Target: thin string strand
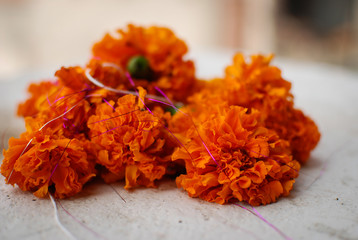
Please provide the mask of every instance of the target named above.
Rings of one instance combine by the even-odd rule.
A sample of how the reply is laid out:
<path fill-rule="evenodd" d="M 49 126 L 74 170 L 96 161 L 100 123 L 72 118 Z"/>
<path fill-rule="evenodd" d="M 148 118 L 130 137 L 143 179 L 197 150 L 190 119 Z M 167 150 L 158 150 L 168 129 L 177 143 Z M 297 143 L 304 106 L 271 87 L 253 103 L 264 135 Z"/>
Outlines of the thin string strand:
<path fill-rule="evenodd" d="M 64 113 L 53 119 L 52 119 L 44 124 L 38 131 L 41 131 L 45 126 L 54 121 L 60 118 L 61 118 L 77 106 L 83 101 L 86 97 L 82 99 L 68 110 L 64 112 Z"/>
<path fill-rule="evenodd" d="M 194 162 L 194 160 L 187 148 L 184 145 L 167 126 L 166 127 L 164 123 L 163 125 L 164 127 L 174 138 L 185 150 L 188 154 L 192 161 Z M 133 80 L 129 73 L 127 71 L 126 75 L 128 79 L 135 88 L 135 85 Z M 144 106 L 148 109 L 150 113 L 154 116 L 154 115 L 151 110 L 147 107 L 143 100 L 141 100 Z M 169 99 L 168 98 L 169 103 L 172 104 L 172 101 Z M 162 102 L 164 101 L 158 100 L 157 100 L 155 101 Z M 138 98 L 140 98 L 139 96 L 139 92 L 138 94 Z M 148 99 L 152 99 L 150 96 Z M 168 100 L 167 99 L 164 98 L 164 100 Z"/>
<path fill-rule="evenodd" d="M 105 98 L 104 98 L 101 99 L 108 105 L 115 111 L 114 105 L 113 107 Z"/>
<path fill-rule="evenodd" d="M 114 187 L 114 186 L 111 185 L 113 184 L 108 184 L 118 196 L 122 199 L 125 204 L 126 202 L 126 201 Z"/>
<path fill-rule="evenodd" d="M 70 238 L 74 240 L 77 240 L 77 238 L 66 228 L 64 226 L 60 221 L 58 213 L 57 206 L 56 202 L 51 194 L 49 194 L 49 196 L 54 208 L 54 214 L 55 220 L 60 229 Z"/>
<path fill-rule="evenodd" d="M 86 69 L 85 74 L 88 80 L 98 87 L 105 89 L 108 91 L 124 95 L 130 94 L 131 95 L 136 95 L 136 92 L 133 91 L 123 90 L 116 89 L 105 85 L 97 80 L 93 77 L 92 77 L 90 73 L 90 69 Z M 166 102 L 166 99 L 151 94 L 147 94 L 146 97 L 147 98 L 151 98 L 155 99 Z M 132 79 L 133 85 L 134 83 Z"/>
<path fill-rule="evenodd" d="M 155 88 L 158 92 L 164 96 L 164 97 L 171 105 L 176 111 L 180 112 L 189 118 L 191 121 L 200 139 L 200 140 L 207 152 L 218 167 L 220 168 L 230 181 L 232 180 L 227 176 L 226 172 L 223 171 L 223 169 L 212 154 L 202 138 L 191 116 L 188 114 L 182 111 L 176 107 L 173 103 L 161 89 L 158 88 L 160 87 L 155 86 Z"/>
<path fill-rule="evenodd" d="M 270 227 L 274 230 L 286 240 L 291 240 L 293 239 L 289 237 L 285 234 L 279 229 L 274 225 L 263 217 L 251 204 L 250 207 L 254 210 L 251 210 L 245 207 L 238 203 L 232 203 L 235 205 L 249 212 L 264 222 Z"/>
<path fill-rule="evenodd" d="M 59 200 L 57 200 L 57 201 L 62 209 L 64 210 L 66 214 L 70 217 L 76 222 L 82 226 L 84 228 L 90 232 L 95 236 L 98 238 L 105 240 L 106 238 L 93 230 L 86 225 L 81 221 L 78 219 L 73 215 L 63 206 Z"/>
<path fill-rule="evenodd" d="M 71 144 L 72 139 L 70 139 L 62 153 L 58 162 L 55 166 L 55 167 L 52 172 L 48 180 L 49 181 L 50 181 L 52 177 L 60 162 L 65 152 L 69 146 L 70 142 Z"/>
<path fill-rule="evenodd" d="M 32 137 L 25 147 L 18 158 L 17 159 L 21 157 L 24 153 L 25 151 L 31 143 L 33 139 Z M 8 184 L 13 173 L 16 162 L 16 159 L 15 162 L 11 172 L 8 179 L 7 178 L 7 182 Z"/>
<path fill-rule="evenodd" d="M 256 209 L 255 207 L 251 206 L 255 214 L 263 221 L 267 224 L 278 233 L 285 239 L 288 240 L 293 240 L 285 234 L 279 229 L 274 225 L 263 217 Z"/>

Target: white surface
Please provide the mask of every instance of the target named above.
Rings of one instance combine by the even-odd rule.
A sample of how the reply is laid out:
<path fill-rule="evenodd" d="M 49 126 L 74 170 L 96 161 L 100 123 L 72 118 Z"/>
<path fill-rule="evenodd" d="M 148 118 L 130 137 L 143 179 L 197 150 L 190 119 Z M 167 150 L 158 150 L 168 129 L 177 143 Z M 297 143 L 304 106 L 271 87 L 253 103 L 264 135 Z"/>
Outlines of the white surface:
<path fill-rule="evenodd" d="M 256 208 L 264 217 L 292 239 L 358 239 L 358 125 L 358 76 L 354 73 L 331 66 L 283 60 L 275 60 L 275 64 L 280 65 L 285 78 L 293 82 L 293 89 L 296 99 L 296 106 L 302 109 L 316 121 L 322 134 L 321 141 L 307 165 L 303 167 L 294 189 L 289 197 L 280 199 L 277 203 Z M 57 203 L 59 219 L 65 228 L 78 239 L 257 239 L 283 239 L 280 235 L 265 223 L 246 210 L 234 205 L 219 205 L 188 197 L 184 191 L 177 189 L 173 181 L 167 180 L 160 183 L 158 189 L 138 189 L 129 192 L 123 189 L 123 183 L 108 185 L 98 181 L 88 184 L 81 193 L 74 197 L 60 202 L 81 224 L 67 214 L 63 208 Z M 61 229 L 55 219 L 53 206 L 50 199 L 37 199 L 30 193 L 5 185 L 3 176 L 0 180 L 0 239 L 65 239 L 69 238 Z M 0 85 L 0 134 L 5 133 L 6 142 L 9 136 L 17 136 L 23 129 L 22 120 L 17 120 L 13 117 L 17 100 L 24 99 L 26 81 L 33 80 L 32 75 Z M 211 77 L 222 75 L 224 65 L 230 62 L 232 54 L 221 53 L 199 54 L 196 62 L 200 76 Z M 116 191 L 124 198 L 125 202 L 118 195 Z"/>

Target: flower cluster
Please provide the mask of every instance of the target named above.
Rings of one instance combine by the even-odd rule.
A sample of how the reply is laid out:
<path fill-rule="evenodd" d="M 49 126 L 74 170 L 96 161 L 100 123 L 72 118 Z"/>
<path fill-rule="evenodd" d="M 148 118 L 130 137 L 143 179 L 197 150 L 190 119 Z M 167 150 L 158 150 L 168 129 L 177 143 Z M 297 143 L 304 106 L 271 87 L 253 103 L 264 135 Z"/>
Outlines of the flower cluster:
<path fill-rule="evenodd" d="M 227 67 L 224 77 L 207 81 L 199 81 L 195 76 L 195 68 L 192 61 L 183 59 L 188 47 L 170 29 L 156 27 L 146 28 L 129 25 L 126 30 L 120 30 L 118 39 L 108 34 L 93 47 L 93 56 L 85 67 L 63 67 L 56 72 L 54 81 L 47 81 L 30 85 L 29 90 L 31 95 L 28 100 L 20 104 L 17 113 L 25 119 L 26 131 L 20 137 L 9 139 L 9 149 L 3 151 L 4 157 L 0 171 L 10 185 L 17 184 L 23 191 L 32 191 L 38 197 L 45 197 L 50 193 L 59 198 L 70 197 L 81 191 L 83 185 L 96 176 L 101 177 L 107 183 L 124 180 L 126 189 L 142 186 L 155 187 L 157 181 L 168 175 L 175 175 L 177 186 L 187 191 L 190 196 L 221 204 L 237 201 L 245 201 L 252 205 L 267 204 L 289 194 L 298 175 L 301 165 L 309 159 L 309 155 L 319 141 L 320 134 L 314 122 L 294 106 L 291 84 L 282 78 L 280 70 L 270 64 L 271 56 L 253 56 L 250 62 L 246 62 L 242 54 L 235 55 L 233 64 Z"/>
<path fill-rule="evenodd" d="M 93 51 L 94 61 L 101 61 L 114 63 L 122 69 L 128 67 L 133 79 L 136 84 L 146 88 L 149 94 L 157 94 L 154 87 L 156 86 L 165 91 L 169 98 L 175 101 L 185 102 L 186 98 L 191 94 L 195 83 L 195 71 L 194 62 L 183 60 L 183 56 L 188 50 L 185 42 L 176 37 L 172 31 L 166 28 L 153 26 L 148 28 L 140 27 L 132 25 L 128 25 L 128 31 L 118 30 L 121 38 L 116 38 L 108 34 L 99 42 L 93 46 Z M 124 83 L 127 88 L 131 88 L 128 81 L 124 78 Z"/>

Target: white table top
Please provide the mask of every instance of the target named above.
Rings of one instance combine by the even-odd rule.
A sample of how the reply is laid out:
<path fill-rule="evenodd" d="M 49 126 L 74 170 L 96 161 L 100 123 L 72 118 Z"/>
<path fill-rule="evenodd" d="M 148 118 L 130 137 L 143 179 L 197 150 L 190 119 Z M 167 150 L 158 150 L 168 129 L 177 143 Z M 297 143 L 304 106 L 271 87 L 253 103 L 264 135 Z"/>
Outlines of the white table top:
<path fill-rule="evenodd" d="M 177 188 L 172 180 L 163 181 L 157 189 L 137 189 L 133 191 L 124 191 L 122 183 L 107 185 L 99 181 L 95 181 L 87 185 L 82 192 L 75 197 L 57 202 L 59 220 L 71 235 L 65 233 L 55 219 L 54 207 L 50 199 L 38 199 L 31 194 L 5 184 L 4 177 L 0 176 L 0 239 L 71 239 L 70 235 L 76 239 L 236 239 L 284 239 L 281 235 L 266 223 L 248 211 L 234 205 L 220 205 L 188 197 L 184 191 Z M 358 239 L 358 123 L 358 74 L 334 66 L 312 63 L 305 63 L 284 59 L 278 59 L 273 62 L 282 69 L 284 77 L 292 82 L 296 106 L 302 109 L 316 121 L 322 134 L 321 142 L 313 152 L 310 161 L 303 168 L 290 196 L 281 199 L 276 203 L 255 208 L 261 215 L 291 239 Z M 19 99 L 24 99 L 26 85 L 36 74 L 22 77 L 14 81 L 0 83 L 0 134 L 4 134 L 6 142 L 10 136 L 17 136 L 24 129 L 22 120 L 14 118 L 16 105 Z M 196 54 L 198 72 L 201 77 L 222 76 L 223 66 L 229 63 L 233 54 L 219 53 Z"/>

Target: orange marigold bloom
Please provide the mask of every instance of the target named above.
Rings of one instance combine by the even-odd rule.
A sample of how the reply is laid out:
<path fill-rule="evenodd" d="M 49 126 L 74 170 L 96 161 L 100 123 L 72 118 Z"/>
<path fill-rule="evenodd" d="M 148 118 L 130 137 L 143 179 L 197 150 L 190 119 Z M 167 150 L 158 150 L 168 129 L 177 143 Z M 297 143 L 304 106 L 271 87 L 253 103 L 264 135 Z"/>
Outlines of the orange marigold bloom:
<path fill-rule="evenodd" d="M 154 187 L 154 181 L 162 178 L 167 172 L 168 166 L 172 165 L 170 155 L 173 150 L 172 144 L 162 125 L 171 117 L 169 113 L 164 114 L 160 107 L 153 110 L 153 114 L 143 108 L 143 97 L 146 93 L 142 88 L 138 88 L 142 101 L 133 95 L 127 95 L 118 99 L 117 103 L 111 101 L 108 103 L 116 108 L 114 109 L 106 103 L 98 105 L 95 115 L 91 116 L 88 121 L 89 133 L 92 142 L 98 145 L 97 159 L 97 163 L 105 167 L 105 171 L 102 172 L 102 177 L 108 182 L 119 180 L 125 178 L 126 183 L 125 188 L 128 189 L 140 185 L 150 187 Z"/>
<path fill-rule="evenodd" d="M 49 105 L 49 99 L 52 98 L 56 97 L 56 94 L 60 92 L 60 87 L 55 82 L 47 81 L 43 81 L 43 82 L 31 84 L 28 88 L 28 92 L 32 95 L 31 96 L 28 100 L 23 103 L 19 104 L 17 112 L 17 115 L 20 116 L 24 117 L 36 115 L 39 112 L 43 110 L 48 109 Z"/>
<path fill-rule="evenodd" d="M 1 172 L 7 179 L 10 184 L 17 184 L 23 191 L 33 191 L 36 196 L 45 197 L 50 189 L 54 188 L 54 195 L 58 198 L 69 197 L 81 191 L 83 184 L 96 175 L 94 155 L 92 153 L 93 144 L 86 137 L 88 130 L 86 123 L 93 110 L 92 104 L 102 100 L 98 95 L 104 90 L 96 90 L 91 93 L 96 96 L 90 97 L 88 92 L 80 90 L 87 83 L 75 84 L 81 74 L 77 74 L 79 68 L 73 68 L 67 69 L 63 68 L 59 71 L 61 76 L 57 82 L 45 82 L 38 84 L 31 84 L 29 90 L 33 96 L 25 102 L 19 105 L 18 113 L 25 117 L 27 131 L 18 139 L 12 138 L 9 142 L 9 149 L 3 152 L 5 158 L 1 167 Z M 72 78 L 61 73 L 72 72 Z M 70 78 L 73 82 L 68 87 L 65 85 Z M 32 142 L 26 147 L 30 141 Z"/>
<path fill-rule="evenodd" d="M 180 176 L 176 179 L 178 187 L 182 187 L 193 197 L 199 197 L 205 200 L 222 204 L 232 201 L 245 201 L 253 205 L 267 204 L 275 201 L 281 196 L 289 193 L 300 168 L 300 164 L 292 158 L 288 142 L 279 138 L 275 132 L 266 128 L 259 122 L 260 113 L 254 110 L 250 113 L 247 109 L 238 106 L 224 107 L 217 109 L 213 106 L 206 111 L 202 108 L 191 105 L 184 109 L 195 115 L 194 120 L 196 127 L 192 124 L 187 131 L 177 133 L 181 138 L 185 147 L 177 148 L 172 156 L 173 161 L 184 160 L 187 173 Z M 174 116 L 171 128 L 175 131 L 182 128 L 176 128 L 177 124 L 182 124 L 184 118 L 179 114 Z M 207 146 L 208 152 L 203 143 Z M 199 113 L 195 112 L 200 109 Z"/>
<path fill-rule="evenodd" d="M 245 102 L 237 95 L 235 104 L 258 109 L 264 113 L 266 127 L 274 129 L 278 133 L 280 137 L 289 141 L 295 159 L 299 160 L 301 163 L 305 163 L 308 159 L 311 151 L 315 148 L 319 141 L 320 135 L 318 128 L 314 122 L 309 117 L 304 115 L 302 111 L 295 109 L 293 105 L 293 96 L 290 90 L 292 84 L 283 79 L 281 75 L 281 71 L 276 67 L 269 65 L 273 55 L 266 57 L 260 55 L 252 56 L 251 63 L 246 63 L 242 55 L 237 53 L 234 58 L 234 62 L 232 66 L 227 67 L 226 72 L 226 79 L 229 81 L 235 81 L 243 86 L 242 91 L 248 92 L 250 96 Z"/>
<path fill-rule="evenodd" d="M 281 71 L 276 67 L 270 65 L 272 55 L 266 57 L 260 55 L 252 56 L 250 64 L 246 62 L 242 54 L 235 54 L 233 65 L 226 67 L 226 74 L 224 79 L 215 79 L 207 83 L 202 90 L 189 98 L 189 102 L 204 101 L 213 101 L 214 98 L 217 103 L 221 101 L 226 102 L 230 105 L 236 105 L 245 107 L 251 109 L 257 109 L 261 112 L 259 120 L 263 122 L 267 128 L 275 130 L 281 138 L 289 141 L 294 157 L 302 163 L 307 161 L 311 152 L 317 144 L 320 138 L 320 134 L 316 125 L 310 118 L 304 115 L 301 111 L 294 108 L 293 97 L 291 90 L 291 83 L 283 79 L 281 75 Z"/>
<path fill-rule="evenodd" d="M 32 191 L 36 197 L 46 197 L 49 191 L 54 191 L 55 198 L 62 198 L 72 196 L 81 191 L 83 185 L 96 175 L 94 157 L 86 153 L 88 148 L 90 148 L 90 142 L 85 139 L 83 135 L 78 135 L 71 139 L 67 138 L 60 134 L 62 125 L 55 122 L 51 123 L 40 131 L 38 130 L 44 122 L 44 119 L 38 117 L 36 118 L 27 117 L 25 120 L 27 127 L 27 132 L 23 133 L 19 139 L 11 138 L 9 142 L 9 149 L 3 152 L 5 158 L 1 166 L 1 174 L 5 177 L 9 184 L 16 184 L 24 191 Z"/>
<path fill-rule="evenodd" d="M 121 38 L 116 38 L 108 34 L 99 42 L 93 46 L 93 54 L 95 59 L 99 58 L 102 62 L 110 62 L 115 64 L 125 71 L 130 61 L 135 57 L 141 56 L 148 61 L 150 69 L 146 77 L 140 77 L 132 76 L 136 84 L 145 88 L 149 94 L 158 94 L 153 86 L 157 86 L 167 93 L 170 98 L 176 101 L 180 101 L 185 102 L 187 97 L 192 92 L 195 81 L 195 69 L 193 61 L 184 61 L 183 57 L 187 50 L 187 46 L 183 41 L 176 37 L 172 31 L 166 28 L 153 26 L 148 28 L 133 26 L 135 25 L 128 25 L 128 31 L 118 30 Z"/>

